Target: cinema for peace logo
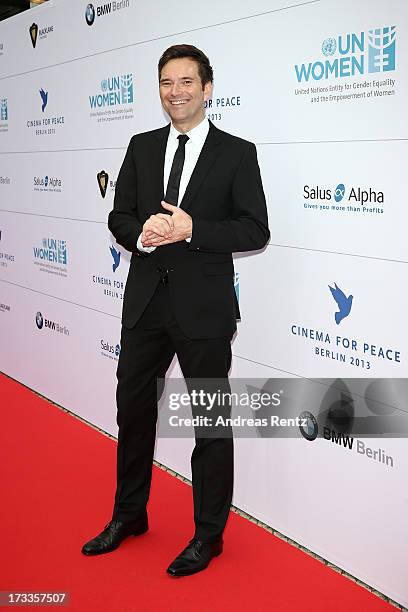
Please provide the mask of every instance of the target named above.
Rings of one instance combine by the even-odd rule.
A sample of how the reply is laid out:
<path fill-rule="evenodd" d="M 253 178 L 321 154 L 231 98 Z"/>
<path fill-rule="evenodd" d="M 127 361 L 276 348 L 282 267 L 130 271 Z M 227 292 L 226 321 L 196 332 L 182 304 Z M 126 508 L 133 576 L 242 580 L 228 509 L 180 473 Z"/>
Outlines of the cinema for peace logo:
<path fill-rule="evenodd" d="M 121 251 L 111 244 L 109 247 L 110 257 L 108 259 L 108 254 L 106 250 L 106 257 L 104 261 L 104 268 L 97 273 L 92 274 L 91 279 L 92 285 L 96 288 L 101 291 L 101 295 L 110 300 L 119 301 L 123 300 L 124 288 L 124 282 L 122 276 L 118 272 L 121 262 Z"/>
<path fill-rule="evenodd" d="M 345 283 L 336 280 L 328 285 L 325 291 L 328 317 L 323 321 L 316 321 L 314 325 L 310 325 L 310 316 L 307 324 L 296 322 L 290 326 L 290 333 L 291 339 L 311 349 L 311 353 L 319 360 L 329 360 L 337 362 L 336 367 L 340 364 L 351 366 L 354 371 L 359 370 L 369 371 L 374 376 L 375 366 L 379 363 L 393 364 L 397 369 L 403 365 L 403 357 L 398 344 L 398 336 L 395 337 L 395 344 L 391 342 L 385 342 L 381 337 L 381 330 L 377 330 L 374 336 L 367 336 L 363 330 L 359 330 L 358 334 L 354 333 L 350 323 L 355 305 L 355 292 Z M 361 296 L 361 287 L 357 295 L 360 311 L 369 310 L 374 318 L 372 305 L 367 306 Z M 371 299 L 367 295 L 367 301 Z"/>
<path fill-rule="evenodd" d="M 342 34 L 324 39 L 320 45 L 322 57 L 294 65 L 295 74 L 298 83 L 364 75 L 372 73 L 387 73 L 395 70 L 396 62 L 396 26 L 386 26 L 371 29 L 364 31 Z"/>
<path fill-rule="evenodd" d="M 64 128 L 65 124 L 65 117 L 59 114 L 55 114 L 55 102 L 50 108 L 52 113 L 48 114 L 50 101 L 49 91 L 42 87 L 38 89 L 39 98 L 38 105 L 41 110 L 41 115 L 34 117 L 32 117 L 26 121 L 26 127 L 30 130 L 37 136 L 46 136 L 55 135 L 59 130 Z"/>
<path fill-rule="evenodd" d="M 334 318 L 337 325 L 339 325 L 341 321 L 349 315 L 351 310 L 353 299 L 353 295 L 346 296 L 346 295 L 334 282 L 334 287 L 329 285 L 330 292 L 338 307 L 338 309 L 335 313 Z"/>

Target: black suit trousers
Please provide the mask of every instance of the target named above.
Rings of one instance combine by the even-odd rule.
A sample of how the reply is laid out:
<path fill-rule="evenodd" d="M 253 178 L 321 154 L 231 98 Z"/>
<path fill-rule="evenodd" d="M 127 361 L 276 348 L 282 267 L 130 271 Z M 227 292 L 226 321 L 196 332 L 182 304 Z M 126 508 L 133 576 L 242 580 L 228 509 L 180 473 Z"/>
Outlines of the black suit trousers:
<path fill-rule="evenodd" d="M 117 423 L 119 428 L 117 454 L 117 485 L 113 515 L 114 520 L 129 521 L 145 515 L 149 496 L 156 431 L 157 411 L 157 378 L 164 378 L 171 361 L 176 353 L 184 377 L 189 379 L 206 378 L 224 379 L 229 390 L 228 375 L 231 363 L 231 337 L 203 339 L 190 339 L 182 332 L 174 315 L 169 287 L 159 283 L 156 291 L 142 316 L 133 328 L 122 327 L 121 350 L 117 373 Z M 233 485 L 233 443 L 231 429 L 230 436 L 197 437 L 191 459 L 195 529 L 195 536 L 207 542 L 217 538 L 222 534 L 229 514 Z"/>

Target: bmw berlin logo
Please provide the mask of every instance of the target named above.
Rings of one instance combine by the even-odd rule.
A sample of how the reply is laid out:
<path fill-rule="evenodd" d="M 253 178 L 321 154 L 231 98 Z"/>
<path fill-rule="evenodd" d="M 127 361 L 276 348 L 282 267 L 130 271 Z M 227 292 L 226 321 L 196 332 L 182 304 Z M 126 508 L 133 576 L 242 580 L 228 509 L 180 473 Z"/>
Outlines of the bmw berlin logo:
<path fill-rule="evenodd" d="M 309 441 L 315 440 L 318 434 L 318 425 L 316 419 L 312 413 L 308 411 L 305 411 L 300 414 L 299 418 L 302 423 L 305 418 L 307 422 L 306 427 L 302 425 L 298 426 L 303 437 Z"/>
<path fill-rule="evenodd" d="M 38 328 L 38 329 L 42 329 L 44 323 L 42 314 L 41 312 L 37 312 L 36 317 L 36 324 Z"/>
<path fill-rule="evenodd" d="M 90 26 L 94 23 L 95 17 L 95 10 L 93 5 L 92 4 L 88 4 L 86 8 L 85 14 L 85 18 L 88 25 Z"/>

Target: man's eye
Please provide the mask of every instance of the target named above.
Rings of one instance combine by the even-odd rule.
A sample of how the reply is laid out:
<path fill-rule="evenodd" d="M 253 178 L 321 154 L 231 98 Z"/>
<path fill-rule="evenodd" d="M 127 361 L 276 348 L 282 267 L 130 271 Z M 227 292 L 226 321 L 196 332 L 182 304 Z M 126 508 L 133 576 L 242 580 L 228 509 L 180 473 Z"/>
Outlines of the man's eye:
<path fill-rule="evenodd" d="M 192 83 L 192 81 L 190 80 L 186 80 L 185 79 L 184 84 L 188 85 Z"/>

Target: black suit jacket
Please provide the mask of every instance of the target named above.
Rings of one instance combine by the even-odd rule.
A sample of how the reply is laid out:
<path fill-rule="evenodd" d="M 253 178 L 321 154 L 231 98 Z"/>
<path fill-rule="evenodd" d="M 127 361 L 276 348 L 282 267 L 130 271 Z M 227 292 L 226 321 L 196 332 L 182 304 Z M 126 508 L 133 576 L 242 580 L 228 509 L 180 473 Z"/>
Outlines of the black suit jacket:
<path fill-rule="evenodd" d="M 163 179 L 165 153 L 170 126 L 133 136 L 118 176 L 113 209 L 109 215 L 108 225 L 117 242 L 132 253 L 131 262 L 124 297 L 122 324 L 131 329 L 141 316 L 156 289 L 163 269 L 169 270 L 169 288 L 176 319 L 183 332 L 190 338 L 209 338 L 229 336 L 234 333 L 239 312 L 234 290 L 232 253 L 260 249 L 265 246 L 269 238 L 266 204 L 258 165 L 255 145 L 217 129 L 211 122 L 209 132 L 180 205 L 194 219 L 191 243 L 185 241 L 159 247 L 147 257 L 138 251 L 136 244 L 144 223 L 153 214 L 166 211 L 160 205 L 164 198 Z"/>

